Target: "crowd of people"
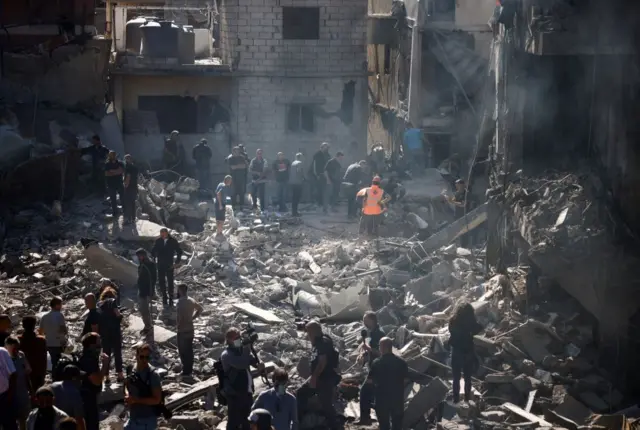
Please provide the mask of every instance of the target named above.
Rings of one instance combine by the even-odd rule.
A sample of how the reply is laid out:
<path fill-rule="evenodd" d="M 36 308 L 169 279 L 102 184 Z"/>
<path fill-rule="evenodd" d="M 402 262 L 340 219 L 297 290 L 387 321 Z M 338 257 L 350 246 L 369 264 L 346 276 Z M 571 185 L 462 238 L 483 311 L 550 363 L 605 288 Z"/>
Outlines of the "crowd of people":
<path fill-rule="evenodd" d="M 127 430 L 154 430 L 165 410 L 160 373 L 152 364 L 153 344 L 139 342 L 135 347 L 135 361 L 123 372 L 121 312 L 118 285 L 103 279 L 97 294 L 86 294 L 85 301 L 87 311 L 83 321 L 79 350 L 70 353 L 69 332 L 61 297 L 50 299 L 50 310 L 38 319 L 32 315 L 23 316 L 20 329 L 14 329 L 9 315 L 0 315 L 0 379 L 0 430 L 42 430 L 97 430 L 100 426 L 99 395 L 112 376 L 124 383 L 125 401 L 128 411 Z M 270 387 L 259 393 L 255 392 L 251 366 L 265 377 L 265 370 L 254 349 L 255 338 L 247 338 L 240 329 L 233 327 L 226 331 L 226 348 L 219 359 L 220 403 L 227 406 L 227 430 L 297 430 L 308 414 L 321 418 L 321 428 L 334 430 L 343 428 L 344 422 L 337 414 L 334 403 L 341 378 L 339 367 L 339 352 L 318 321 L 309 321 L 303 326 L 312 347 L 309 359 L 311 376 L 295 392 L 289 389 L 289 375 L 285 369 L 277 368 L 272 373 Z M 360 391 L 360 425 L 372 425 L 371 412 L 374 408 L 380 430 L 403 429 L 405 385 L 415 376 L 404 360 L 393 352 L 393 342 L 380 328 L 375 312 L 367 312 L 363 319 L 363 330 L 358 361 L 369 369 Z M 449 324 L 454 403 L 460 401 L 460 378 L 464 379 L 464 394 L 467 401 L 472 400 L 471 379 L 478 366 L 472 337 L 482 331 L 471 305 L 464 303 L 457 307 Z M 193 369 L 194 320 L 203 312 L 203 307 L 188 295 L 188 287 L 182 283 L 178 288 L 176 328 L 183 381 L 189 383 Z M 148 312 L 145 294 L 155 286 L 145 273 L 139 280 L 139 313 Z M 153 327 L 149 324 L 142 332 L 152 334 Z M 141 271 L 148 271 L 141 260 Z M 114 359 L 115 373 L 109 366 Z"/>

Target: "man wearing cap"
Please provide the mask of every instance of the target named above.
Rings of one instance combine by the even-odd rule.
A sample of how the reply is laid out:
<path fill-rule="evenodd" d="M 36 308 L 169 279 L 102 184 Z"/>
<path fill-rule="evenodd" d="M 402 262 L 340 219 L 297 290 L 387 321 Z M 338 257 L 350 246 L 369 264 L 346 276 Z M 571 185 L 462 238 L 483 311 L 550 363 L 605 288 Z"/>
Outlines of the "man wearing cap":
<path fill-rule="evenodd" d="M 54 430 L 58 428 L 60 423 L 63 419 L 68 418 L 67 414 L 58 408 L 54 406 L 54 394 L 49 386 L 44 386 L 37 390 L 35 398 L 37 408 L 32 410 L 27 419 L 27 430 Z M 7 427 L 2 428 L 7 429 Z"/>
<path fill-rule="evenodd" d="M 70 364 L 64 367 L 62 375 L 63 381 L 54 382 L 51 386 L 54 396 L 54 405 L 69 416 L 75 418 L 79 430 L 84 430 L 86 427 L 84 417 L 84 411 L 80 389 L 82 378 L 86 376 L 76 365 Z"/>
<path fill-rule="evenodd" d="M 151 306 L 151 300 L 155 288 L 156 278 L 156 265 L 148 258 L 147 251 L 141 248 L 136 251 L 136 255 L 139 261 L 137 285 L 138 289 L 138 306 L 144 325 L 144 327 L 141 334 L 146 334 L 152 329 Z"/>
<path fill-rule="evenodd" d="M 362 199 L 362 216 L 360 224 L 360 233 L 366 233 L 373 236 L 378 236 L 378 227 L 380 223 L 380 218 L 383 212 L 384 198 L 384 192 L 380 186 L 380 182 L 381 180 L 379 176 L 375 176 L 370 187 L 362 188 L 356 196 Z"/>
<path fill-rule="evenodd" d="M 195 163 L 198 180 L 202 189 L 209 189 L 211 180 L 210 169 L 210 161 L 212 157 L 212 152 L 206 139 L 202 139 L 192 150 L 192 157 Z"/>
<path fill-rule="evenodd" d="M 122 203 L 123 209 L 123 222 L 127 224 L 135 222 L 136 214 L 136 205 L 138 189 L 138 180 L 139 170 L 131 155 L 127 154 L 124 158 L 124 198 Z"/>
<path fill-rule="evenodd" d="M 160 237 L 155 242 L 151 252 L 156 261 L 160 289 L 164 306 L 173 307 L 174 287 L 174 269 L 179 265 L 182 254 L 182 250 L 177 240 L 171 236 L 166 228 L 160 229 Z"/>

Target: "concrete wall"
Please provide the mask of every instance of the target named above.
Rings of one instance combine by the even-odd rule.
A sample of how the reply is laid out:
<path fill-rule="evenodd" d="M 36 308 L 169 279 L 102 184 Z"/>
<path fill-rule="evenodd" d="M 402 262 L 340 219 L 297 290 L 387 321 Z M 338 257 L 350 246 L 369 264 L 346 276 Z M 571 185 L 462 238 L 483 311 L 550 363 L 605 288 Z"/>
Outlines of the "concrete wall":
<path fill-rule="evenodd" d="M 455 23 L 457 29 L 468 31 L 487 30 L 488 26 L 487 23 L 492 16 L 496 5 L 496 0 L 456 0 Z"/>

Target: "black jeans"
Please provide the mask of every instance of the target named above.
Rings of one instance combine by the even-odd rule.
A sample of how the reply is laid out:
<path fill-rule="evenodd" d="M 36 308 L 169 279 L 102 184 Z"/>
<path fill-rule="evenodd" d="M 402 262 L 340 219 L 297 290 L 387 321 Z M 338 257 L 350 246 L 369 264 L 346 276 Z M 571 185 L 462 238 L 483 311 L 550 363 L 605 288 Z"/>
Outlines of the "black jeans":
<path fill-rule="evenodd" d="M 324 202 L 325 195 L 325 189 L 327 185 L 326 182 L 326 177 L 325 179 L 324 174 L 323 172 L 320 176 L 315 179 L 315 184 L 314 182 L 316 199 L 318 205 L 322 206 Z"/>
<path fill-rule="evenodd" d="M 365 381 L 360 388 L 360 419 L 370 419 L 371 408 L 372 408 L 374 401 L 374 387 L 372 383 Z"/>
<path fill-rule="evenodd" d="M 178 349 L 181 362 L 183 367 L 182 372 L 183 375 L 191 375 L 193 370 L 194 356 L 193 347 L 194 333 L 192 332 L 190 333 L 178 333 L 177 336 Z"/>
<path fill-rule="evenodd" d="M 102 337 L 102 343 L 103 351 L 109 358 L 114 357 L 115 365 L 116 372 L 120 373 L 123 372 L 122 344 L 122 339 L 121 334 L 112 337 Z M 107 366 L 107 372 L 110 368 L 110 360 Z"/>
<path fill-rule="evenodd" d="M 237 206 L 241 208 L 244 206 L 246 190 L 246 173 L 240 174 L 232 175 L 232 185 L 233 191 L 232 204 L 235 208 Z"/>
<path fill-rule="evenodd" d="M 261 183 L 252 183 L 251 191 L 253 202 L 253 209 L 257 209 L 258 205 L 257 201 L 260 200 L 260 209 L 263 210 L 267 207 L 265 197 L 266 199 L 265 192 L 265 185 L 267 185 L 263 182 Z"/>
<path fill-rule="evenodd" d="M 52 373 L 55 371 L 57 364 L 61 357 L 63 351 L 63 347 L 47 347 L 51 360 L 52 366 L 51 365 Z"/>
<path fill-rule="evenodd" d="M 122 203 L 123 215 L 125 221 L 129 221 L 131 222 L 135 221 L 136 215 L 137 188 L 129 187 L 124 189 L 124 194 Z"/>
<path fill-rule="evenodd" d="M 302 194 L 302 184 L 293 184 L 291 185 L 292 197 L 292 215 L 296 216 L 300 213 L 298 213 L 298 208 L 299 204 Z"/>
<path fill-rule="evenodd" d="M 380 430 L 403 430 L 404 405 L 401 404 L 396 406 L 390 404 L 389 400 L 385 399 L 381 399 L 376 404 L 376 408 L 375 408 Z"/>
<path fill-rule="evenodd" d="M 97 167 L 92 170 L 92 182 L 93 188 L 95 193 L 101 197 L 104 197 L 106 187 L 105 182 L 105 175 L 104 171 L 101 167 Z"/>
<path fill-rule="evenodd" d="M 373 236 L 378 236 L 378 230 L 380 223 L 382 215 L 365 215 L 363 214 L 361 218 L 359 230 L 360 234 L 366 233 Z"/>
<path fill-rule="evenodd" d="M 117 184 L 108 184 L 108 187 L 107 187 L 113 215 L 115 218 L 118 214 L 118 207 L 117 203 L 116 194 L 117 194 L 122 202 L 124 202 L 124 187 L 122 183 Z"/>
<path fill-rule="evenodd" d="M 98 402 L 98 394 L 85 392 L 82 392 L 81 395 L 83 403 L 83 408 L 85 416 L 85 424 L 87 430 L 99 430 L 100 424 Z"/>
<path fill-rule="evenodd" d="M 248 418 L 251 411 L 253 401 L 251 392 L 246 394 L 234 396 L 229 396 L 227 399 L 228 405 L 227 430 L 236 430 L 240 429 L 245 430 L 249 430 Z"/>
<path fill-rule="evenodd" d="M 344 189 L 344 194 L 347 200 L 348 210 L 348 217 L 353 218 L 357 217 L 357 200 L 356 202 L 357 186 L 354 184 L 345 184 Z"/>
<path fill-rule="evenodd" d="M 163 304 L 173 303 L 174 291 L 174 270 L 172 266 L 162 265 L 158 264 L 157 269 L 158 275 L 158 279 L 160 290 L 162 296 Z"/>
<path fill-rule="evenodd" d="M 0 395 L 0 427 L 3 430 L 17 430 L 18 427 L 16 419 L 17 419 L 15 412 L 16 412 L 15 408 L 8 407 L 9 402 L 8 397 L 8 393 L 6 392 L 1 394 Z"/>
<path fill-rule="evenodd" d="M 312 388 L 306 383 L 299 388 L 296 394 L 298 401 L 298 413 L 301 418 L 307 411 L 309 401 L 316 395 L 327 423 L 326 427 L 332 430 L 338 430 L 343 428 L 343 426 L 340 422 L 333 403 L 336 385 L 328 382 L 318 381 L 315 389 Z"/>
<path fill-rule="evenodd" d="M 202 189 L 209 190 L 211 187 L 211 176 L 210 169 L 208 168 L 196 168 L 196 170 L 197 178 L 200 184 L 200 188 Z"/>
<path fill-rule="evenodd" d="M 456 404 L 459 400 L 460 388 L 460 382 L 461 376 L 464 376 L 464 386 L 465 400 L 471 400 L 472 379 L 472 375 L 476 367 L 476 359 L 474 352 L 456 352 L 454 348 L 451 357 L 451 362 L 453 381 L 453 399 Z"/>
<path fill-rule="evenodd" d="M 331 189 L 331 193 L 330 202 L 331 206 L 334 207 L 338 205 L 338 202 L 340 197 L 340 193 L 341 183 L 339 179 L 333 179 L 331 185 L 330 184 Z"/>

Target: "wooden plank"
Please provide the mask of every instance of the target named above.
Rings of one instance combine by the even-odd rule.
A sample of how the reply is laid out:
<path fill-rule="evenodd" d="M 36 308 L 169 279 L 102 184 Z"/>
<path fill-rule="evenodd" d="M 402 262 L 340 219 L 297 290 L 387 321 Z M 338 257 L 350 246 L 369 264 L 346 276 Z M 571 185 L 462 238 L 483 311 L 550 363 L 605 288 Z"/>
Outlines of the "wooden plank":
<path fill-rule="evenodd" d="M 546 421 L 542 418 L 535 415 L 529 412 L 528 412 L 514 404 L 507 402 L 501 406 L 513 413 L 530 422 L 534 422 L 543 427 L 553 427 L 553 424 Z"/>
<path fill-rule="evenodd" d="M 257 319 L 263 322 L 271 324 L 276 324 L 284 322 L 283 320 L 273 313 L 259 308 L 247 302 L 242 303 L 237 303 L 232 305 L 241 312 L 252 317 Z"/>
<path fill-rule="evenodd" d="M 212 377 L 212 378 L 194 385 L 187 393 L 176 393 L 170 396 L 165 406 L 170 410 L 174 410 L 183 406 L 203 396 L 212 388 L 217 387 L 219 382 L 217 377 Z M 274 362 L 265 363 L 265 371 L 267 374 L 273 371 L 276 366 Z M 252 370 L 252 376 L 255 378 L 258 374 L 258 370 Z"/>

